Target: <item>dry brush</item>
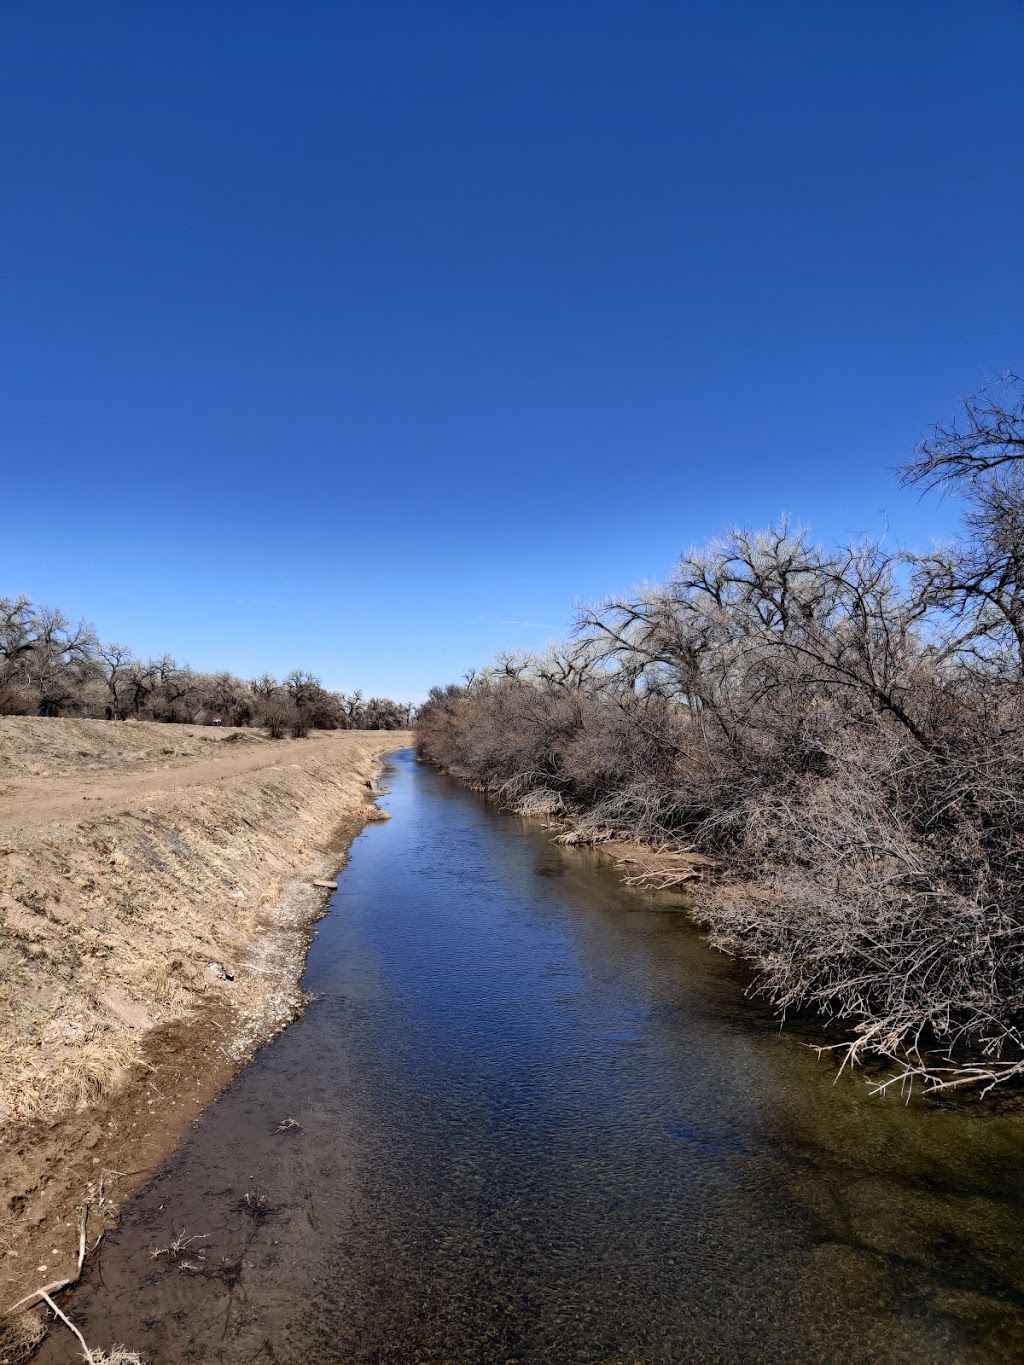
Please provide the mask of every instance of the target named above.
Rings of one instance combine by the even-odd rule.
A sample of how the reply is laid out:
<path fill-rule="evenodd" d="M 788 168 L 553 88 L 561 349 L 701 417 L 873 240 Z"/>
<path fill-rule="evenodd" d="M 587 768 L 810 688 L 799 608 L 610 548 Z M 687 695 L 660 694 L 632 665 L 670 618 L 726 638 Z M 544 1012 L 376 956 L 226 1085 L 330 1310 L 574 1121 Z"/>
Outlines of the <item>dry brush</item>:
<path fill-rule="evenodd" d="M 990 1085 L 1024 1077 L 1024 422 L 1024 384 L 1008 376 L 966 402 L 964 416 L 923 443 L 904 478 L 950 489 L 965 500 L 964 535 L 916 558 L 871 541 L 830 548 L 785 523 L 759 532 L 739 530 L 685 555 L 668 581 L 580 612 L 572 641 L 539 658 L 507 657 L 458 686 L 434 690 L 418 722 L 420 756 L 528 813 L 556 814 L 573 840 L 637 840 L 672 852 L 715 945 L 753 961 L 761 990 L 784 1012 L 811 1008 L 834 1025 L 848 1060 L 881 1057 L 895 1064 L 881 1084 L 917 1076 L 933 1087 Z M 664 859 L 652 877 L 671 882 Z"/>

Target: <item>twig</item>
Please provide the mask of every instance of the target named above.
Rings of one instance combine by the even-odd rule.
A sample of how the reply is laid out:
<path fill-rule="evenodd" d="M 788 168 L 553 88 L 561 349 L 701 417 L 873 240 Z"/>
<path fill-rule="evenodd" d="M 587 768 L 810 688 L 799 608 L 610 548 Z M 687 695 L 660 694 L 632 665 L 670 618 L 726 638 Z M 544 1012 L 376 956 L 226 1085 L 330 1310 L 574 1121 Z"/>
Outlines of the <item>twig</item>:
<path fill-rule="evenodd" d="M 47 1304 L 52 1311 L 74 1334 L 78 1339 L 83 1349 L 87 1365 L 95 1365 L 95 1359 L 78 1327 L 66 1316 L 45 1290 L 38 1290 L 38 1294 Z"/>
<path fill-rule="evenodd" d="M 76 1271 L 71 1275 L 61 1280 L 52 1282 L 39 1289 L 33 1291 L 11 1307 L 8 1312 L 13 1313 L 24 1307 L 31 1307 L 42 1299 L 49 1301 L 49 1295 L 57 1292 L 77 1283 L 81 1276 L 86 1255 L 86 1236 L 89 1208 L 88 1201 L 83 1204 L 79 1232 L 79 1253 Z"/>

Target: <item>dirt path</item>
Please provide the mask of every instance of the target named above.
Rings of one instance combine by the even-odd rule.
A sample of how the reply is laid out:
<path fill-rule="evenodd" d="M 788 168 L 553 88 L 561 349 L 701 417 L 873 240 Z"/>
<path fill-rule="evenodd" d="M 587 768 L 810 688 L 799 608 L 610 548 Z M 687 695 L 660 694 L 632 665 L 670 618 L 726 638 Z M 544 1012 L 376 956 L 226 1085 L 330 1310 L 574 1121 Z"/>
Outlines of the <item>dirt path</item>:
<path fill-rule="evenodd" d="M 228 750 L 204 761 L 181 761 L 133 772 L 74 773 L 55 778 L 17 778 L 5 781 L 0 789 L 0 831 L 28 829 L 70 819 L 93 818 L 124 811 L 126 803 L 155 803 L 185 791 L 233 782 L 241 775 L 257 771 L 299 766 L 313 759 L 345 759 L 345 733 L 329 733 L 288 745 L 284 750 L 272 743 L 253 750 Z M 82 802 L 91 803 L 86 811 L 82 809 Z"/>

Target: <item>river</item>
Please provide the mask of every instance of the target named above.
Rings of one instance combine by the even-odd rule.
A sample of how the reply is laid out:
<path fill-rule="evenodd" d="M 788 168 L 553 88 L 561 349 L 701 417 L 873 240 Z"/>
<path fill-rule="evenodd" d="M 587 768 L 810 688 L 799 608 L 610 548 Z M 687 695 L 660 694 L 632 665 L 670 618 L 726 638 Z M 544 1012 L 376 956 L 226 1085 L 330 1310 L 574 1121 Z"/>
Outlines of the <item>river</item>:
<path fill-rule="evenodd" d="M 184 1362 L 448 1362 L 982 1362 L 1024 1360 L 1024 1119 L 982 1107 L 872 1097 L 863 1077 L 842 1075 L 745 995 L 745 971 L 703 943 L 674 897 L 630 891 L 598 854 L 555 846 L 550 831 L 508 815 L 402 754 L 389 772 L 391 820 L 360 835 L 311 949 L 305 982 L 316 1000 L 220 1097 L 153 1179 L 125 1205 L 123 1216 L 64 1305 L 95 1347 L 124 1342 L 156 1365 Z M 71 1337 L 56 1328 L 38 1359 L 51 1364 L 81 1358 Z M 191 1237 L 178 1262 L 151 1252 Z"/>

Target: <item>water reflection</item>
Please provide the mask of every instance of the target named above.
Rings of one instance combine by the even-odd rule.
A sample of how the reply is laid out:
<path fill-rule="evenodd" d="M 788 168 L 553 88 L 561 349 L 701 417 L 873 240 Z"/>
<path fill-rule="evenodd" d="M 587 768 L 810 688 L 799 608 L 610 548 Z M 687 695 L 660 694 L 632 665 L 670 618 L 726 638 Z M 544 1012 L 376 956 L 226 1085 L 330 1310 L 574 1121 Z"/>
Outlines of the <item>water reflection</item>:
<path fill-rule="evenodd" d="M 827 1361 L 999 1361 L 1024 1355 L 1022 1124 L 1014 1117 L 869 1098 L 863 1083 L 835 1072 L 743 998 L 743 970 L 710 950 L 666 899 L 629 892 L 595 854 L 566 849 L 402 757 L 392 778 L 391 822 L 361 835 L 310 958 L 306 983 L 320 998 L 224 1095 L 155 1182 L 137 1196 L 73 1305 L 94 1343 L 131 1343 L 155 1362 Z M 148 1254 L 180 1231 L 204 1235 L 204 1257 L 185 1270 Z M 42 1359 L 75 1358 L 53 1341 Z M 302 1132 L 276 1131 L 289 1115 Z"/>

